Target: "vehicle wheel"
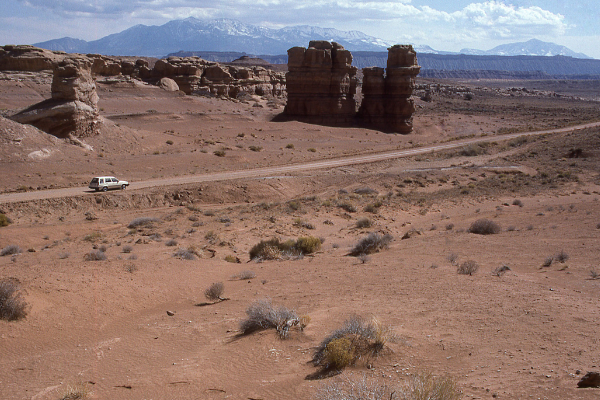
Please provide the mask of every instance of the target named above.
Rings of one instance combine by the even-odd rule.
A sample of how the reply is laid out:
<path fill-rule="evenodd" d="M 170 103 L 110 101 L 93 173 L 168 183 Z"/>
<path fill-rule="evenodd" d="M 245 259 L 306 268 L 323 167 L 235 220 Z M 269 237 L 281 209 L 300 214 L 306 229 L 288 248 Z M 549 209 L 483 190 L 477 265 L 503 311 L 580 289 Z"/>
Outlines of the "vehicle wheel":
<path fill-rule="evenodd" d="M 105 192 L 108 190 L 108 186 L 107 188 L 106 186 L 102 188 L 102 191 Z"/>
<path fill-rule="evenodd" d="M 121 187 L 122 190 L 125 190 L 126 186 L 126 185 L 123 184 Z"/>

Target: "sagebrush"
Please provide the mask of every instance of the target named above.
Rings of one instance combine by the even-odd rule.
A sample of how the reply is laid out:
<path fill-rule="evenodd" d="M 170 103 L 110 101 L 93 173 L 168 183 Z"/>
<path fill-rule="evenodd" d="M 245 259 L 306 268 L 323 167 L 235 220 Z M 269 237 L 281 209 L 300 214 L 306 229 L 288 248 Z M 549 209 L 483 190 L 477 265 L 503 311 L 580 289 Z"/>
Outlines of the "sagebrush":
<path fill-rule="evenodd" d="M 290 328 L 297 326 L 302 327 L 300 319 L 294 310 L 290 310 L 285 307 L 281 306 L 276 307 L 271 304 L 270 300 L 264 299 L 255 302 L 250 305 L 246 311 L 247 317 L 245 320 L 241 321 L 239 330 L 241 335 L 247 335 L 262 330 L 271 329 L 275 328 L 280 338 L 287 338 Z"/>
<path fill-rule="evenodd" d="M 10 321 L 15 321 L 24 318 L 27 314 L 27 304 L 22 297 L 18 281 L 14 279 L 2 279 L 0 282 L 0 319 Z"/>
<path fill-rule="evenodd" d="M 251 260 L 273 260 L 286 259 L 300 257 L 306 254 L 310 254 L 320 250 L 322 242 L 321 239 L 310 236 L 306 237 L 301 237 L 296 241 L 290 240 L 282 241 L 278 238 L 262 241 L 252 247 L 249 253 Z"/>
<path fill-rule="evenodd" d="M 350 251 L 350 255 L 355 256 L 359 256 L 365 254 L 370 254 L 378 252 L 384 249 L 388 248 L 389 244 L 392 240 L 392 236 L 388 234 L 383 235 L 379 233 L 373 232 L 366 237 L 360 240 Z"/>
<path fill-rule="evenodd" d="M 471 233 L 483 235 L 497 234 L 501 232 L 501 228 L 499 224 L 491 220 L 483 218 L 484 219 L 479 219 L 473 222 L 469 228 L 469 232 Z"/>

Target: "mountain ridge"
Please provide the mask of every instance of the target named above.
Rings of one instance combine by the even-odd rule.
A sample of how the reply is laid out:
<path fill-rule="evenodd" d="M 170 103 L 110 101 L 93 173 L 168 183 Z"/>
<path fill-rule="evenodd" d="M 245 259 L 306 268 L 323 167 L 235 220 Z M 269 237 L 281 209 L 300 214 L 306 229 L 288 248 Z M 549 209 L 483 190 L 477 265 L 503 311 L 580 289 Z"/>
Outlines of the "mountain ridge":
<path fill-rule="evenodd" d="M 324 28 L 307 25 L 289 26 L 278 29 L 274 29 L 248 24 L 232 19 L 201 20 L 193 17 L 170 21 L 160 26 L 135 25 L 123 31 L 92 41 L 87 41 L 68 37 L 35 43 L 34 46 L 57 51 L 123 56 L 145 56 L 161 58 L 169 54 L 181 51 L 242 52 L 250 54 L 259 54 L 276 55 L 286 54 L 288 49 L 295 46 L 306 46 L 310 40 L 321 40 L 336 41 L 350 51 L 384 51 L 395 43 L 368 35 L 356 30 L 343 31 L 332 28 Z M 592 58 L 582 53 L 577 53 L 565 47 L 552 43 L 532 39 L 526 42 L 504 44 L 487 51 L 472 49 L 463 49 L 460 53 L 436 50 L 426 45 L 414 45 L 418 53 L 434 54 L 501 55 L 513 56 L 520 55 L 542 55 L 547 56 L 562 55 L 577 58 Z"/>

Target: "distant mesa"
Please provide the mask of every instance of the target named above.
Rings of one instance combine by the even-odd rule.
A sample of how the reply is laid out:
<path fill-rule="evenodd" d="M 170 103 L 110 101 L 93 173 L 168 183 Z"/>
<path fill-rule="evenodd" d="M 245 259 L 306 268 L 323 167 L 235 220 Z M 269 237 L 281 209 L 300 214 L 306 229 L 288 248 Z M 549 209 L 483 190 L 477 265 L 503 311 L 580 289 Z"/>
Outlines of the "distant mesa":
<path fill-rule="evenodd" d="M 388 49 L 387 68 L 372 67 L 363 69 L 364 78 L 362 88 L 364 97 L 357 114 L 355 97 L 357 86 L 357 68 L 352 65 L 352 54 L 337 43 L 324 41 L 311 41 L 308 48 L 294 47 L 288 50 L 288 72 L 286 76 L 288 100 L 283 114 L 289 117 L 311 122 L 329 124 L 357 124 L 370 126 L 387 132 L 406 134 L 412 132 L 412 115 L 415 110 L 414 103 L 411 98 L 415 79 L 420 69 L 414 49 L 409 45 L 394 45 Z"/>

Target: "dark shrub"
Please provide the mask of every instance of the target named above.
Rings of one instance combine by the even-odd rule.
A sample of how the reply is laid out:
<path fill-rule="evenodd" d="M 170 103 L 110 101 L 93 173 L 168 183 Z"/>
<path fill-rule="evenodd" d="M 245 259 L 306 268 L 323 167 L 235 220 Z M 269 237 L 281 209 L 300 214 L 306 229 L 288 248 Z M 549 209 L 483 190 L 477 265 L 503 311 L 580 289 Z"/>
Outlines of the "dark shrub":
<path fill-rule="evenodd" d="M 22 249 L 17 245 L 9 245 L 5 247 L 0 251 L 0 256 L 12 255 L 22 253 Z"/>
<path fill-rule="evenodd" d="M 222 301 L 226 299 L 222 297 L 224 290 L 224 284 L 221 282 L 215 282 L 217 283 L 213 283 L 210 287 L 206 289 L 204 293 L 206 298 L 211 301 L 215 302 L 218 301 Z"/>
<path fill-rule="evenodd" d="M 378 252 L 383 249 L 387 248 L 392 239 L 392 236 L 388 234 L 382 235 L 378 233 L 373 232 L 366 237 L 360 240 L 354 247 L 349 254 L 353 256 L 358 256 L 362 254 L 370 254 Z"/>
<path fill-rule="evenodd" d="M 158 221 L 158 219 L 157 218 L 147 217 L 138 217 L 140 218 L 136 218 L 129 223 L 128 228 L 131 229 L 135 229 L 140 227 L 151 226 L 153 225 L 153 223 Z"/>
<path fill-rule="evenodd" d="M 459 265 L 456 271 L 460 274 L 468 275 L 472 275 L 477 271 L 479 267 L 478 263 L 472 260 L 468 260 Z"/>
<path fill-rule="evenodd" d="M 15 279 L 2 279 L 0 282 L 0 319 L 10 321 L 20 320 L 27 315 L 27 303 L 23 300 L 19 291 L 18 281 Z"/>
<path fill-rule="evenodd" d="M 107 258 L 106 254 L 100 250 L 96 250 L 98 251 L 91 252 L 84 255 L 84 260 L 87 261 L 99 261 L 106 260 Z"/>
<path fill-rule="evenodd" d="M 360 219 L 356 222 L 356 227 L 360 229 L 368 228 L 372 226 L 373 224 L 373 223 L 370 219 L 365 217 Z"/>
<path fill-rule="evenodd" d="M 246 335 L 258 331 L 273 328 L 275 328 L 281 338 L 287 337 L 290 328 L 299 324 L 299 319 L 295 311 L 286 308 L 282 306 L 275 308 L 270 301 L 266 300 L 259 300 L 250 305 L 246 311 L 247 318 L 240 323 L 240 329 L 241 335 Z"/>
<path fill-rule="evenodd" d="M 10 225 L 8 224 L 12 223 L 12 220 L 4 214 L 2 213 L 0 213 L 0 227 L 4 227 Z"/>
<path fill-rule="evenodd" d="M 484 235 L 497 234 L 501 232 L 501 226 L 495 222 L 488 219 L 479 219 L 473 222 L 469 228 L 469 232 L 471 233 Z"/>

